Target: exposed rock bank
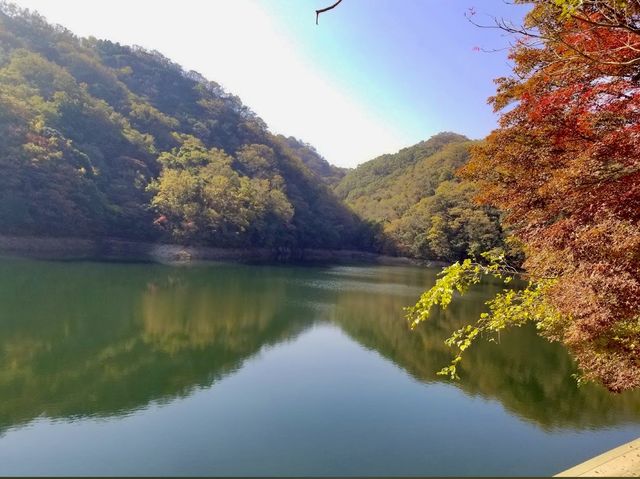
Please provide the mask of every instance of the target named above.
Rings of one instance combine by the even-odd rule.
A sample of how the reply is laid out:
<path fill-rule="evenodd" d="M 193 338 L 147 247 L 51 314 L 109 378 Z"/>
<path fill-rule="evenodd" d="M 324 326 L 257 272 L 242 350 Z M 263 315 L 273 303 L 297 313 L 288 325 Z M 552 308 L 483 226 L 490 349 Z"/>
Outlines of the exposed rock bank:
<path fill-rule="evenodd" d="M 401 265 L 418 264 L 418 262 L 408 258 L 385 256 L 366 252 L 347 250 L 329 250 L 315 249 L 293 250 L 285 248 L 270 249 L 266 248 L 218 248 L 198 246 L 191 246 L 124 241 L 116 239 L 105 239 L 95 240 L 75 238 L 51 238 L 6 236 L 0 235 L 0 255 L 11 256 L 19 256 L 42 259 L 67 260 L 146 261 L 173 264 L 191 263 L 197 261 L 269 262 L 331 262 L 393 264 Z"/>

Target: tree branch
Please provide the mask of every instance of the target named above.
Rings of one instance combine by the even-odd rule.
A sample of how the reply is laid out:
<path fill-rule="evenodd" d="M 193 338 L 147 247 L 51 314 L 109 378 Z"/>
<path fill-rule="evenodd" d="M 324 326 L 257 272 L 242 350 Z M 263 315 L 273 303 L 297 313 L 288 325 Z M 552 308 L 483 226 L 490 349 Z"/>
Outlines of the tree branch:
<path fill-rule="evenodd" d="M 316 10 L 316 25 L 318 24 L 319 16 L 320 14 L 330 10 L 334 8 L 339 5 L 342 1 L 343 0 L 338 0 L 338 1 L 331 5 L 331 6 L 321 9 Z"/>

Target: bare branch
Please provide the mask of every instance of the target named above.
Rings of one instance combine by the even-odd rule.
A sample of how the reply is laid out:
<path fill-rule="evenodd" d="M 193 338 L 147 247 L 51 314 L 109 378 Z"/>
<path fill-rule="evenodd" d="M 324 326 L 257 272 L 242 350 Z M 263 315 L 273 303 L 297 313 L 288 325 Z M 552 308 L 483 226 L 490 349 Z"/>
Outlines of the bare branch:
<path fill-rule="evenodd" d="M 318 24 L 319 16 L 320 14 L 335 8 L 337 6 L 343 1 L 341 0 L 339 0 L 330 6 L 322 9 L 316 10 L 316 25 Z"/>

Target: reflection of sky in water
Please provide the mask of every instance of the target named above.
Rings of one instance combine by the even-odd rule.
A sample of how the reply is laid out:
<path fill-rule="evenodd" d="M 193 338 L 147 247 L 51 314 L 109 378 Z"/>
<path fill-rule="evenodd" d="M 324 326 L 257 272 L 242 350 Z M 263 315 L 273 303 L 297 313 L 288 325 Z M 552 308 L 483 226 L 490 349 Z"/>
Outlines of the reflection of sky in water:
<path fill-rule="evenodd" d="M 372 267 L 340 266 L 322 272 L 321 279 L 306 280 L 305 284 L 311 287 L 333 290 L 344 290 L 359 291 L 395 295 L 409 295 L 417 297 L 425 290 L 424 281 L 420 284 L 407 284 L 408 277 L 406 273 L 411 272 L 415 274 L 415 268 L 397 267 Z"/>
<path fill-rule="evenodd" d="M 339 291 L 358 291 L 383 294 L 402 295 L 409 295 L 417 297 L 425 290 L 421 287 L 411 286 L 395 283 L 375 283 L 360 281 L 335 279 L 337 280 L 310 280 L 303 283 L 309 287 Z"/>

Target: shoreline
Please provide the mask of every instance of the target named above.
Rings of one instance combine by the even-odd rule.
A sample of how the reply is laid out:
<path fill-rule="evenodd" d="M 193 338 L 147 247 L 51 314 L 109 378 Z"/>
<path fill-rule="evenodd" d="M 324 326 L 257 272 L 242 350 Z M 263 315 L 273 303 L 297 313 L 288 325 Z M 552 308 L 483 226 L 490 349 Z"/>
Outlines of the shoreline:
<path fill-rule="evenodd" d="M 440 266 L 441 262 L 420 260 L 404 257 L 389 256 L 354 250 L 303 249 L 299 250 L 259 248 L 222 248 L 173 244 L 129 241 L 112 238 L 91 239 L 21 236 L 0 235 L 0 255 L 49 260 L 82 260 L 148 262 L 167 264 L 187 264 L 203 261 L 217 261 L 243 263 L 299 263 L 303 264 L 326 263 L 354 263 L 363 264 Z"/>

